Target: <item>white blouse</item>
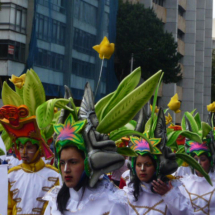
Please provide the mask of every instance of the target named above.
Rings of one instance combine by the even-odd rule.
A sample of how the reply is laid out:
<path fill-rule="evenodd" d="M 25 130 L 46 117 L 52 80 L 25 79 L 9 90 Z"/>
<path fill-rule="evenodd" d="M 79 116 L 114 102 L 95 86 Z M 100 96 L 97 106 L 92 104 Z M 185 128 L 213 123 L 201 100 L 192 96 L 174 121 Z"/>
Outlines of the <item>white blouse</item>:
<path fill-rule="evenodd" d="M 92 188 L 86 187 L 83 195 L 83 187 L 77 191 L 73 190 L 75 189 L 69 188 L 70 196 L 66 207 L 67 211 L 64 212 L 64 215 L 70 215 L 74 214 L 79 215 L 83 215 L 87 214 L 92 215 L 128 215 L 128 208 L 126 193 L 122 190 L 121 190 L 114 186 L 114 184 L 107 179 L 103 179 L 102 181 L 98 182 L 96 187 Z M 50 201 L 45 211 L 45 215 L 61 215 L 57 208 L 57 204 L 56 199 L 57 199 L 57 195 L 60 189 L 60 186 L 56 186 L 45 195 L 43 199 Z"/>
<path fill-rule="evenodd" d="M 208 183 L 204 177 L 197 177 L 199 176 L 193 174 L 183 178 L 181 180 L 184 185 L 180 187 L 180 189 L 183 195 L 190 199 L 191 204 L 194 209 L 195 215 L 201 215 L 205 214 L 210 215 L 214 215 L 215 213 L 215 173 L 209 173 L 209 175 L 213 184 L 213 186 L 212 186 Z"/>
<path fill-rule="evenodd" d="M 129 215 L 163 215 L 191 215 L 193 214 L 193 210 L 190 203 L 188 199 L 184 198 L 184 197 L 180 192 L 178 187 L 173 187 L 169 192 L 162 196 L 151 191 L 151 184 L 146 183 L 142 182 L 141 187 L 141 191 L 137 202 L 135 199 L 133 195 L 133 184 L 130 184 L 130 185 L 123 188 L 126 192 L 128 196 L 129 206 L 130 204 L 129 211 Z"/>

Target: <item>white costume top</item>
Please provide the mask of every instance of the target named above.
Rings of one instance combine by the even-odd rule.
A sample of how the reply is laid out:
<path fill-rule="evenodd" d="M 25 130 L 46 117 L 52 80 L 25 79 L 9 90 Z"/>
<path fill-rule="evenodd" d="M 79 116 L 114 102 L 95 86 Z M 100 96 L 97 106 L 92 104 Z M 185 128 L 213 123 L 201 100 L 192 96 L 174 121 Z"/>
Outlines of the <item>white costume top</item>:
<path fill-rule="evenodd" d="M 177 170 L 173 175 L 176 177 L 177 176 L 184 176 L 192 174 L 191 168 L 188 166 L 189 167 L 180 166 Z"/>
<path fill-rule="evenodd" d="M 64 212 L 64 215 L 87 215 L 85 214 L 94 215 L 128 215 L 128 208 L 127 199 L 126 195 L 124 191 L 117 188 L 113 185 L 113 183 L 106 179 L 101 180 L 103 181 L 98 182 L 95 188 L 86 187 L 82 198 L 82 188 L 77 191 L 69 187 L 70 194 L 70 198 L 67 203 L 66 209 L 69 210 Z M 45 215 L 62 215 L 57 209 L 57 205 L 56 201 L 57 195 L 60 189 L 59 185 L 48 192 L 43 199 L 50 201 L 45 211 Z"/>
<path fill-rule="evenodd" d="M 193 214 L 193 210 L 190 203 L 188 199 L 184 198 L 184 197 L 180 192 L 178 187 L 174 187 L 167 193 L 163 196 L 160 195 L 152 192 L 151 189 L 151 184 L 142 182 L 141 187 L 141 191 L 137 202 L 135 199 L 133 195 L 133 184 L 130 185 L 123 188 L 126 192 L 128 196 L 130 208 L 129 209 L 129 215 L 191 215 Z"/>
<path fill-rule="evenodd" d="M 183 178 L 181 180 L 184 185 L 180 187 L 181 192 L 188 198 L 189 198 L 193 208 L 194 208 L 195 215 L 201 215 L 205 214 L 210 215 L 214 215 L 215 213 L 215 173 L 209 173 L 209 175 L 213 184 L 213 186 L 212 186 L 208 183 L 204 177 L 198 177 L 197 175 L 193 175 L 193 174 Z"/>
<path fill-rule="evenodd" d="M 9 203 L 8 210 L 11 212 L 8 214 L 14 214 L 14 210 L 16 210 L 16 214 L 43 214 L 42 210 L 45 210 L 44 205 L 45 201 L 42 200 L 42 198 L 45 194 L 48 191 L 55 185 L 61 181 L 61 177 L 59 173 L 58 173 L 56 169 L 49 165 L 45 165 L 41 158 L 37 163 L 27 164 L 22 164 L 11 169 L 8 174 L 9 190 L 10 194 L 9 199 Z M 14 206 L 13 200 L 16 204 Z"/>

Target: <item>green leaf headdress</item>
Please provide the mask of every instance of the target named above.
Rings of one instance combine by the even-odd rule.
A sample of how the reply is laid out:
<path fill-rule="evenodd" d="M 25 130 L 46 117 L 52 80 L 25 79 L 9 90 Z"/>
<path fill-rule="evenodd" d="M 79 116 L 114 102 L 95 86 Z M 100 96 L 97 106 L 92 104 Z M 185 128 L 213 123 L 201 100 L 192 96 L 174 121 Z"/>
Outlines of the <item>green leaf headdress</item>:
<path fill-rule="evenodd" d="M 81 132 L 85 125 L 86 121 L 87 120 L 79 121 L 75 122 L 74 118 L 72 114 L 70 114 L 67 118 L 65 122 L 65 124 L 55 124 L 54 127 L 54 131 L 56 132 L 57 136 L 55 144 L 57 154 L 58 162 L 58 167 L 59 165 L 59 154 L 62 149 L 63 148 L 67 146 L 75 146 L 80 150 L 84 151 L 86 154 L 86 150 L 83 137 L 82 138 Z"/>

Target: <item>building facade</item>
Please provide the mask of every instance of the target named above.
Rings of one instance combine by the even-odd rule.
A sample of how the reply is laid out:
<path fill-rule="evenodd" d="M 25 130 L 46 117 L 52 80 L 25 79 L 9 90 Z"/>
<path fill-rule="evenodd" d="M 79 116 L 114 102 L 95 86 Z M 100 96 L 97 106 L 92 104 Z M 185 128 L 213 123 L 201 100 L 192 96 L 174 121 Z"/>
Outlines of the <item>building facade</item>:
<path fill-rule="evenodd" d="M 54 97 L 62 97 L 64 93 L 63 85 L 70 86 L 74 98 L 78 100 L 82 99 L 85 84 L 88 80 L 94 92 L 98 81 L 101 64 L 101 60 L 98 58 L 98 54 L 91 47 L 100 43 L 105 35 L 108 37 L 110 42 L 114 42 L 115 38 L 116 11 L 118 5 L 116 1 L 112 0 L 73 0 L 69 1 L 65 0 L 1 0 L 0 21 L 0 74 L 2 82 L 13 74 L 17 76 L 25 72 L 27 68 L 33 67 L 43 83 L 47 96 Z M 111 86 L 107 84 L 109 80 L 114 80 L 113 59 L 108 61 L 104 60 L 103 73 L 100 84 L 97 97 L 98 98 L 113 90 L 112 87 L 115 87 L 117 82 L 113 82 Z"/>
<path fill-rule="evenodd" d="M 135 0 L 131 0 L 131 2 L 136 3 L 138 2 L 143 4 L 147 7 L 153 8 L 158 18 L 160 18 L 164 24 L 164 28 L 167 32 L 171 32 L 175 40 L 178 44 L 178 51 L 182 56 L 181 63 L 181 70 L 183 74 L 183 80 L 176 84 L 162 84 L 161 98 L 159 101 L 159 106 L 166 107 L 171 97 L 178 92 L 179 98 L 182 102 L 181 107 L 182 112 L 179 114 L 173 115 L 176 123 L 180 123 L 182 115 L 185 111 L 191 111 L 196 108 L 202 119 L 207 120 L 207 110 L 206 106 L 211 102 L 211 73 L 212 51 L 212 16 L 213 0 Z"/>

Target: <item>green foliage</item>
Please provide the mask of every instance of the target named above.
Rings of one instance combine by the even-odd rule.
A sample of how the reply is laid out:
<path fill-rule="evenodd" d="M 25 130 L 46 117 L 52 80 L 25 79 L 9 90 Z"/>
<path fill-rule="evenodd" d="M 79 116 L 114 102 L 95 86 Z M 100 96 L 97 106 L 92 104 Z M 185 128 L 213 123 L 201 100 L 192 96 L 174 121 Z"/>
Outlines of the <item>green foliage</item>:
<path fill-rule="evenodd" d="M 117 23 L 116 52 L 115 53 L 117 61 L 116 70 L 117 76 L 120 80 L 124 77 L 130 73 L 130 64 L 131 54 L 134 53 L 134 63 L 133 68 L 140 66 L 142 71 L 142 76 L 145 80 L 155 73 L 161 69 L 164 73 L 164 77 L 163 81 L 166 83 L 174 82 L 175 83 L 181 80 L 182 76 L 180 72 L 181 70 L 178 64 L 180 57 L 177 53 L 177 44 L 174 39 L 171 33 L 164 32 L 163 25 L 162 21 L 158 19 L 152 9 L 145 9 L 143 4 L 131 4 L 127 2 L 123 4 L 120 0 L 119 5 Z"/>

